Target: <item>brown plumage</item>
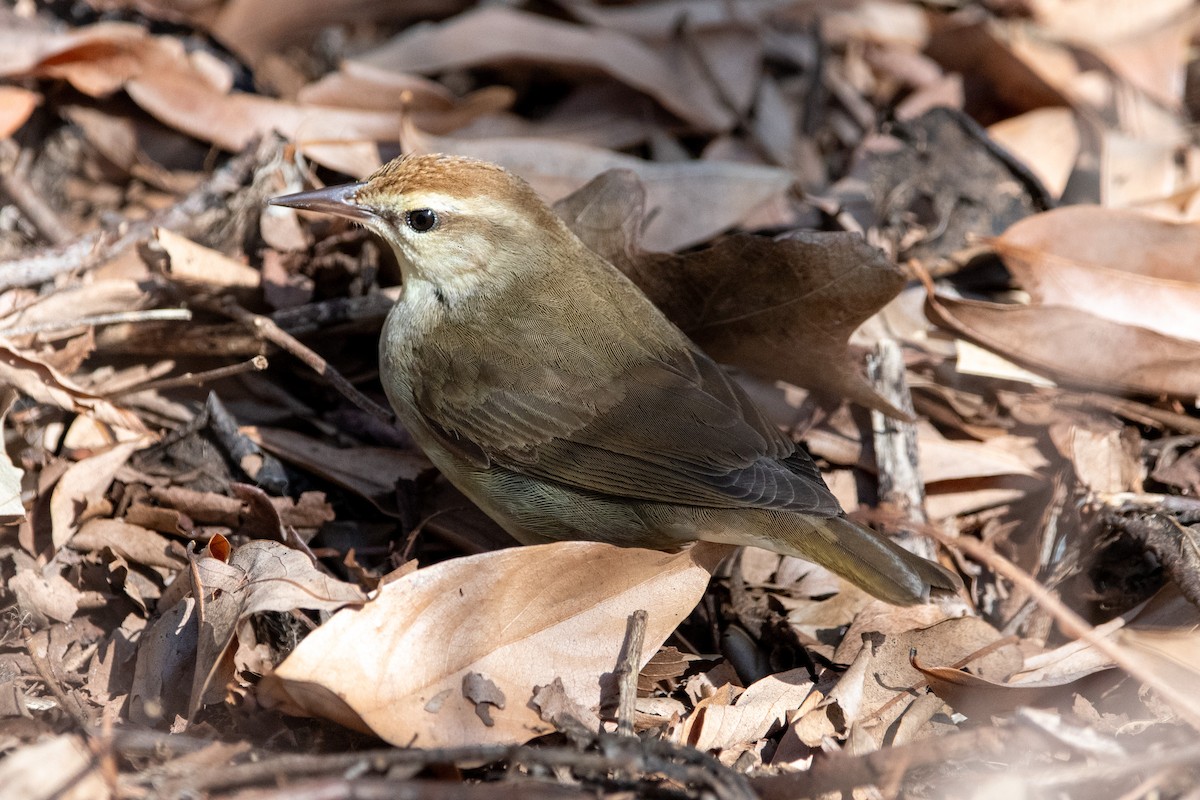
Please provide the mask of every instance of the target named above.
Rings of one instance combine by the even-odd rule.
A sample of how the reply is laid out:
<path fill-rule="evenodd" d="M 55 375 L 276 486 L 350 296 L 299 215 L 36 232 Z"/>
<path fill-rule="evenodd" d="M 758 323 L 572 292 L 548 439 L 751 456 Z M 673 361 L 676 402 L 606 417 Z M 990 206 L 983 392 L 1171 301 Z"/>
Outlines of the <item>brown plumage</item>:
<path fill-rule="evenodd" d="M 445 156 L 402 157 L 383 167 L 365 182 L 278 198 L 273 203 L 353 217 L 389 242 L 402 266 L 404 293 L 386 322 L 380 344 L 382 383 L 397 414 L 439 470 L 522 543 L 584 538 L 628 546 L 671 548 L 696 539 L 758 546 L 817 561 L 881 598 L 897 603 L 919 602 L 932 586 L 953 590 L 960 585 L 956 576 L 846 519 L 809 456 L 775 428 L 732 380 L 663 316 L 620 272 L 585 247 L 523 181 L 491 163 Z"/>

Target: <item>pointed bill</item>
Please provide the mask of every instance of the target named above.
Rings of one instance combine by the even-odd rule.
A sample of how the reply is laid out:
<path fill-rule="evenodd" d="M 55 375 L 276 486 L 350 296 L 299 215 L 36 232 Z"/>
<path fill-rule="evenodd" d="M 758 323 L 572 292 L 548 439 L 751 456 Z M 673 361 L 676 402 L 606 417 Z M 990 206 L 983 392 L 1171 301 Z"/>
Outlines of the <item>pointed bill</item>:
<path fill-rule="evenodd" d="M 273 205 L 284 206 L 301 210 L 325 213 L 355 219 L 363 219 L 371 216 L 371 212 L 354 201 L 354 197 L 361 188 L 366 185 L 364 181 L 271 198 L 268 202 Z"/>

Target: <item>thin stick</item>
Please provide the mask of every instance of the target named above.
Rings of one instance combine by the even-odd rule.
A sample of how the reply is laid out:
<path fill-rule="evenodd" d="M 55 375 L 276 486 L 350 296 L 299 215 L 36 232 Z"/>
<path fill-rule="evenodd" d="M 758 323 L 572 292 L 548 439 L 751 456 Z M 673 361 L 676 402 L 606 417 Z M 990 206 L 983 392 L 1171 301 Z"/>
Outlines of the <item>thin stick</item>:
<path fill-rule="evenodd" d="M 916 425 L 911 422 L 893 418 L 877 410 L 870 411 L 873 433 L 873 442 L 879 477 L 879 499 L 898 508 L 905 523 L 896 541 L 910 551 L 927 559 L 936 560 L 936 549 L 931 541 L 916 535 L 916 529 L 929 521 L 924 507 L 925 495 L 918 468 Z M 896 340 L 884 339 L 878 342 L 868 361 L 868 374 L 876 391 L 890 403 L 911 417 L 913 413 L 911 394 L 906 379 L 903 355 Z"/>
<path fill-rule="evenodd" d="M 1053 617 L 1066 635 L 1086 642 L 1108 658 L 1117 666 L 1152 689 L 1172 705 L 1181 718 L 1194 728 L 1200 731 L 1200 710 L 1186 692 L 1166 681 L 1117 644 L 1102 636 L 1082 618 L 1027 573 L 987 546 L 973 539 L 949 535 L 934 526 L 928 526 L 925 531 L 946 546 L 958 549 L 1023 589 L 1044 609 Z"/>
<path fill-rule="evenodd" d="M 167 308 L 101 314 L 66 320 L 49 321 L 33 325 L 7 328 L 0 328 L 0 336 L 8 337 L 60 331 L 79 327 L 168 320 L 189 321 L 193 318 L 190 310 L 181 308 Z"/>
<path fill-rule="evenodd" d="M 636 713 L 637 685 L 648 617 L 647 611 L 639 609 L 628 617 L 626 633 L 619 664 L 616 669 L 619 697 L 617 734 L 624 736 L 634 736 L 634 721 Z"/>
<path fill-rule="evenodd" d="M 41 195 L 28 181 L 22 168 L 15 166 L 11 169 L 0 170 L 0 191 L 9 198 L 25 219 L 31 223 L 43 240 L 55 245 L 62 245 L 73 238 L 70 228 L 54 209 L 43 199 Z M 0 155 L 13 156 L 16 161 L 23 161 L 14 152 L 18 149 L 10 139 L 3 143 L 3 151 Z"/>
<path fill-rule="evenodd" d="M 110 394 L 102 395 L 107 399 L 119 398 L 126 395 L 148 391 L 155 391 L 185 387 L 198 387 L 214 381 L 250 372 L 266 370 L 269 365 L 268 359 L 261 354 L 247 361 L 197 373 L 188 372 L 178 376 L 145 383 L 121 389 Z"/>
<path fill-rule="evenodd" d="M 367 397 L 315 352 L 284 331 L 269 318 L 249 312 L 233 301 L 226 298 L 220 310 L 247 326 L 260 338 L 270 342 L 296 357 L 326 379 L 348 399 L 363 410 L 389 425 L 394 424 L 394 415 Z"/>

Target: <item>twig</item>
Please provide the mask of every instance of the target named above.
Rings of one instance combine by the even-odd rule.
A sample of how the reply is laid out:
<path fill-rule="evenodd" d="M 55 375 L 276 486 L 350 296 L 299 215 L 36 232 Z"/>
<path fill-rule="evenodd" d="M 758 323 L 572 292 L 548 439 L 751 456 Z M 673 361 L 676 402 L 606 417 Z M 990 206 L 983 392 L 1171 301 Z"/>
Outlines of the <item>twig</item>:
<path fill-rule="evenodd" d="M 359 297 L 341 297 L 317 302 L 294 308 L 277 311 L 270 318 L 282 329 L 294 336 L 300 336 L 317 331 L 331 325 L 347 322 L 365 320 L 383 320 L 395 303 L 395 299 L 382 291 Z"/>
<path fill-rule="evenodd" d="M 872 423 L 874 451 L 878 467 L 879 499 L 897 508 L 908 524 L 896 538 L 897 542 L 913 553 L 929 559 L 936 559 L 936 548 L 930 540 L 915 535 L 915 530 L 929 522 L 924 507 L 925 495 L 918 468 L 916 424 L 891 417 L 873 409 L 870 413 Z M 867 371 L 874 388 L 892 405 L 912 417 L 913 407 L 911 395 L 905 377 L 905 366 L 899 345 L 893 339 L 884 339 L 878 342 L 868 361 Z"/>
<path fill-rule="evenodd" d="M 54 245 L 62 245 L 71 239 L 70 228 L 50 205 L 46 203 L 40 194 L 27 180 L 23 169 L 14 166 L 10 169 L 0 169 L 0 192 L 7 196 L 21 213 L 33 226 L 44 240 Z M 16 146 L 10 139 L 3 142 L 3 155 L 17 160 Z"/>
<path fill-rule="evenodd" d="M 815 762 L 808 772 L 778 774 L 752 778 L 749 782 L 761 800 L 797 800 L 840 792 L 844 796 L 848 796 L 853 788 L 883 783 L 894 771 L 895 764 L 902 764 L 909 768 L 949 762 L 959 763 L 971 760 L 987 761 L 998 760 L 1004 755 L 1015 737 L 1011 730 L 989 727 L 981 727 L 934 739 L 925 739 L 905 745 L 887 748 L 859 756 L 838 754 Z M 1040 740 L 1024 732 L 1021 742 L 1032 751 L 1038 748 Z"/>
<path fill-rule="evenodd" d="M 34 644 L 32 635 L 25 633 L 24 638 L 25 649 L 44 684 L 58 702 L 63 711 L 70 715 L 81 729 L 87 730 L 90 723 L 79 701 L 75 696 L 66 694 L 54 669 L 48 658 L 40 653 Z"/>
<path fill-rule="evenodd" d="M 389 425 L 394 424 L 394 416 L 362 393 L 314 351 L 283 330 L 269 318 L 249 312 L 228 298 L 218 309 L 245 325 L 260 338 L 270 342 L 296 357 L 326 379 L 335 388 L 358 407 Z"/>
<path fill-rule="evenodd" d="M 190 310 L 181 308 L 167 308 L 101 314 L 66 320 L 56 320 L 20 327 L 0 328 L 0 336 L 8 337 L 68 330 L 78 327 L 95 326 L 148 321 L 189 321 L 193 318 Z"/>
<path fill-rule="evenodd" d="M 225 790 L 263 784 L 275 784 L 282 775 L 294 780 L 304 777 L 367 771 L 384 773 L 398 767 L 421 768 L 437 765 L 476 765 L 507 761 L 516 766 L 549 770 L 570 769 L 581 779 L 634 788 L 657 775 L 688 786 L 704 787 L 719 800 L 757 800 L 746 778 L 701 751 L 664 741 L 608 736 L 596 739 L 597 750 L 583 751 L 574 746 L 538 747 L 499 745 L 482 745 L 431 749 L 409 748 L 333 754 L 292 754 L 260 753 L 257 760 L 188 775 L 189 791 L 214 794 Z M 192 752 L 203 748 L 191 737 L 132 730 L 129 736 L 119 729 L 115 733 L 117 751 L 127 755 L 158 755 L 160 745 Z"/>
<path fill-rule="evenodd" d="M 214 392 L 210 392 L 205 405 L 208 427 L 233 462 L 260 487 L 272 493 L 281 494 L 286 490 L 288 480 L 282 464 L 272 455 L 264 451 L 254 442 L 239 431 L 237 423 Z"/>
<path fill-rule="evenodd" d="M 187 372 L 182 375 L 127 387 L 111 393 L 102 395 L 107 399 L 112 399 L 135 393 L 164 390 L 185 387 L 197 387 L 215 381 L 250 372 L 265 370 L 270 365 L 266 356 L 258 355 L 247 361 L 198 373 Z"/>
<path fill-rule="evenodd" d="M 148 219 L 130 222 L 120 232 L 104 231 L 87 234 L 43 250 L 31 256 L 0 262 L 0 289 L 38 285 L 67 272 L 88 270 L 118 255 L 135 243 L 150 236 L 154 227 L 160 226 L 179 231 L 192 239 L 196 228 L 203 225 L 205 213 L 215 208 L 228 208 L 230 196 L 243 187 L 258 166 L 268 160 L 266 149 L 279 150 L 279 143 L 272 140 L 258 146 L 252 146 L 230 159 L 206 181 L 169 209 Z"/>
<path fill-rule="evenodd" d="M 639 609 L 628 617 L 625 638 L 623 643 L 618 665 L 615 671 L 619 691 L 618 723 L 617 734 L 624 736 L 633 736 L 636 712 L 637 686 L 648 616 L 645 610 Z"/>
<path fill-rule="evenodd" d="M 956 548 L 1023 589 L 1054 618 L 1065 635 L 1081 640 L 1092 646 L 1128 674 L 1152 689 L 1173 706 L 1182 719 L 1200 731 L 1200 709 L 1183 688 L 1172 685 L 1112 641 L 1098 634 L 1094 628 L 1026 572 L 984 544 L 968 537 L 951 536 L 934 526 L 927 526 L 927 532 L 945 546 Z"/>
<path fill-rule="evenodd" d="M 1097 493 L 1091 496 L 1102 504 L 1116 510 L 1139 510 L 1170 514 L 1193 514 L 1200 513 L 1200 498 L 1150 493 L 1121 492 L 1119 493 Z"/>

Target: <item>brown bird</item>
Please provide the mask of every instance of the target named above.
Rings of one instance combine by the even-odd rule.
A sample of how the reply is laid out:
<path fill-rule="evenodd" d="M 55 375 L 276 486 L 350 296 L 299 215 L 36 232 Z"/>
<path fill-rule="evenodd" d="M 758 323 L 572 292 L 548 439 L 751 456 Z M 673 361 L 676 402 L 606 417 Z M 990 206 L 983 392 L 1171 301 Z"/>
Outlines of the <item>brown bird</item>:
<path fill-rule="evenodd" d="M 518 540 L 526 544 L 579 539 L 666 550 L 697 540 L 756 546 L 820 563 L 881 599 L 902 605 L 920 602 L 932 587 L 954 590 L 962 586 L 957 576 L 847 519 L 810 457 L 772 424 L 739 387 L 656 308 L 620 271 L 588 249 L 521 179 L 493 164 L 459 157 L 433 155 L 399 157 L 362 182 L 274 198 L 274 204 L 338 215 L 357 221 L 387 241 L 401 265 L 403 290 L 382 331 L 380 347 L 382 386 L 401 421 L 444 475 Z"/>

